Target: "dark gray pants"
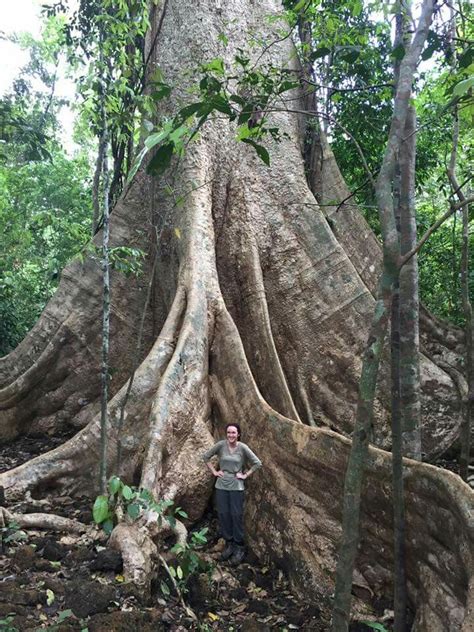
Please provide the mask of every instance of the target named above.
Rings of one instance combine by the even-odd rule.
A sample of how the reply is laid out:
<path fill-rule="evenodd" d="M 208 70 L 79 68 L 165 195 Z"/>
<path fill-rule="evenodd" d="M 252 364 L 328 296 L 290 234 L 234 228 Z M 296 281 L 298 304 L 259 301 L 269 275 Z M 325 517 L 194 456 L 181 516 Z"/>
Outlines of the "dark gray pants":
<path fill-rule="evenodd" d="M 231 491 L 216 489 L 216 503 L 221 533 L 224 539 L 228 542 L 233 542 L 239 545 L 243 545 L 244 541 L 243 516 L 244 502 L 244 491 Z"/>

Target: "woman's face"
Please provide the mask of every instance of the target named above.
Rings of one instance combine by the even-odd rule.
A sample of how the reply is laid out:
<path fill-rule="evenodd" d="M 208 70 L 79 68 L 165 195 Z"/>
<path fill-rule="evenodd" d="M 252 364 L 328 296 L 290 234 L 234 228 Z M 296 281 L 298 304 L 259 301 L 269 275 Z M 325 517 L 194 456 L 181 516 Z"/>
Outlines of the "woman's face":
<path fill-rule="evenodd" d="M 234 426 L 229 426 L 227 429 L 227 434 L 226 432 L 228 442 L 231 444 L 236 443 L 238 438 L 238 431 L 236 427 Z"/>

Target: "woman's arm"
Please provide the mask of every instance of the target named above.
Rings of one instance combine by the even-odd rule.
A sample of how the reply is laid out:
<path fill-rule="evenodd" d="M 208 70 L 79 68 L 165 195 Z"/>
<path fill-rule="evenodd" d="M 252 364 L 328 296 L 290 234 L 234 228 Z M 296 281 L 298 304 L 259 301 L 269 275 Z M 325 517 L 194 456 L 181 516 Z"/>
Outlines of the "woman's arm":
<path fill-rule="evenodd" d="M 202 457 L 207 467 L 211 472 L 215 476 L 220 478 L 224 476 L 224 473 L 220 470 L 216 470 L 214 466 L 210 460 L 213 456 L 219 453 L 223 442 L 219 441 L 202 455 Z"/>
<path fill-rule="evenodd" d="M 247 478 L 256 470 L 262 467 L 262 462 L 255 454 L 246 444 L 242 444 L 246 459 L 249 463 L 251 467 L 244 473 L 237 473 L 237 478 L 245 480 Z"/>

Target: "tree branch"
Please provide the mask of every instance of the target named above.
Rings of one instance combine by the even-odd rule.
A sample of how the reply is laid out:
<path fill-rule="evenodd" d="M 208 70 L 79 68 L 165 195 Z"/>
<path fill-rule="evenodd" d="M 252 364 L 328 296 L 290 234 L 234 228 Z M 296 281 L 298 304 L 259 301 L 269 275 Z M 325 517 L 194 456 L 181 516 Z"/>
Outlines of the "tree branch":
<path fill-rule="evenodd" d="M 433 233 L 451 216 L 458 210 L 469 204 L 474 203 L 474 195 L 473 195 L 456 204 L 452 204 L 449 210 L 434 223 L 425 233 L 414 248 L 401 258 L 400 263 L 400 267 L 403 267 L 414 255 L 418 253 L 421 248 Z"/>

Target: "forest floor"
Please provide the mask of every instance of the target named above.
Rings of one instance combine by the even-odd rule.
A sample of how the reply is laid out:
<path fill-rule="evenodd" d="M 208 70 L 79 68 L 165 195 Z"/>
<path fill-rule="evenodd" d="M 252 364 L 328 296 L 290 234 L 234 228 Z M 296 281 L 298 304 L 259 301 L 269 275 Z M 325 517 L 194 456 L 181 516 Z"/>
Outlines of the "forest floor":
<path fill-rule="evenodd" d="M 207 526 L 208 543 L 197 552 L 209 565 L 207 573 L 191 576 L 183 597 L 198 618 L 194 621 L 181 605 L 165 572 L 161 568 L 153 585 L 152 598 L 145 601 L 135 586 L 124 581 L 120 554 L 106 547 L 107 536 L 93 525 L 90 498 L 54 497 L 48 505 L 30 498 L 8 509 L 14 512 L 29 513 L 39 511 L 74 518 L 91 526 L 90 533 L 81 536 L 37 530 L 24 531 L 13 524 L 0 530 L 0 632 L 20 632 L 46 629 L 61 632 L 143 632 L 196 630 L 200 631 L 255 632 L 298 630 L 320 632 L 329 630 L 330 603 L 310 603 L 294 595 L 281 570 L 263 564 L 249 551 L 245 561 L 237 569 L 218 561 L 223 542 L 218 539 L 216 520 L 211 510 L 195 528 L 200 530 Z M 24 438 L 0 450 L 0 471 L 13 467 L 64 440 Z M 352 623 L 351 632 L 373 629 L 361 623 Z M 162 581 L 169 583 L 170 594 L 163 594 Z"/>

